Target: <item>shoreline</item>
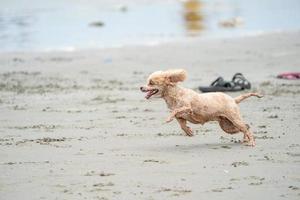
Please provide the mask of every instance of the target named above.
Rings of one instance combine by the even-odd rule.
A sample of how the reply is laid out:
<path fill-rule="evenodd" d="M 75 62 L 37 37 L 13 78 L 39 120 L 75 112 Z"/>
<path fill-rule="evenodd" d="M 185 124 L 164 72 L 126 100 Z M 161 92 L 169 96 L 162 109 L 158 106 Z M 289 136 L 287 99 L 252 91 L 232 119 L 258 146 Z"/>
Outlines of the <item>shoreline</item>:
<path fill-rule="evenodd" d="M 206 36 L 205 37 L 197 36 L 192 36 L 173 39 L 166 41 L 155 41 L 143 42 L 131 44 L 127 44 L 111 46 L 91 48 L 84 48 L 66 47 L 58 49 L 51 49 L 29 50 L 7 51 L 0 51 L 0 54 L 8 54 L 29 53 L 66 53 L 87 52 L 107 50 L 125 49 L 138 48 L 148 48 L 160 46 L 173 45 L 178 45 L 186 43 L 190 43 L 213 42 L 219 42 L 225 40 L 235 41 L 236 40 L 247 40 L 248 38 L 265 37 L 277 35 L 281 35 L 298 34 L 300 30 L 290 30 L 286 31 L 282 30 L 272 31 L 255 31 L 247 33 L 242 35 L 222 36 L 214 36 L 210 37 Z"/>

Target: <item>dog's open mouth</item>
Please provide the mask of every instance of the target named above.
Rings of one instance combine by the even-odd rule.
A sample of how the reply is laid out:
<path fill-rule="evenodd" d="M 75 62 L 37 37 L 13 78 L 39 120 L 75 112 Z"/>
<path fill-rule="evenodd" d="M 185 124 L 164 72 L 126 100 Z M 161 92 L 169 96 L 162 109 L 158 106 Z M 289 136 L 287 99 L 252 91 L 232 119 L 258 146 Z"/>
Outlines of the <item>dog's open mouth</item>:
<path fill-rule="evenodd" d="M 157 94 L 159 90 L 157 89 L 150 89 L 152 90 L 143 91 L 147 93 L 146 94 L 145 98 L 148 99 L 152 96 L 156 94 L 156 92 Z"/>

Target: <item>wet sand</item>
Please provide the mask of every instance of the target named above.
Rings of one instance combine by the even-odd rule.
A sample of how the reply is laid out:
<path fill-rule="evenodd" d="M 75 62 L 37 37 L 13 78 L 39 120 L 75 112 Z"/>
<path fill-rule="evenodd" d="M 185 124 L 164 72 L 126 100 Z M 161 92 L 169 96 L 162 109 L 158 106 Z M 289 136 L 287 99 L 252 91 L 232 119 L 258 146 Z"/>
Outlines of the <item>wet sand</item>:
<path fill-rule="evenodd" d="M 74 52 L 28 53 L 0 53 L 0 60 L 0 193 L 1 199 L 144 199 L 300 199 L 300 139 L 299 135 L 300 101 L 300 82 L 275 79 L 276 75 L 281 72 L 300 70 L 300 32 L 293 32 L 232 39 L 208 40 L 191 40 L 177 43 L 148 47 L 137 46 L 124 48 Z M 189 73 L 188 80 L 181 85 L 195 89 L 200 85 L 207 85 L 220 74 L 229 80 L 235 72 L 242 72 L 253 84 L 253 91 L 258 91 L 266 96 L 261 99 L 252 98 L 240 104 L 244 119 L 250 124 L 256 138 L 257 146 L 253 148 L 239 144 L 242 134 L 232 136 L 222 132 L 216 123 L 208 123 L 203 126 L 191 125 L 196 134 L 192 138 L 184 136 L 175 120 L 169 124 L 163 123 L 169 113 L 163 100 L 145 100 L 139 89 L 150 72 L 168 68 L 185 68 Z M 241 93 L 232 93 L 229 95 L 236 96 Z"/>

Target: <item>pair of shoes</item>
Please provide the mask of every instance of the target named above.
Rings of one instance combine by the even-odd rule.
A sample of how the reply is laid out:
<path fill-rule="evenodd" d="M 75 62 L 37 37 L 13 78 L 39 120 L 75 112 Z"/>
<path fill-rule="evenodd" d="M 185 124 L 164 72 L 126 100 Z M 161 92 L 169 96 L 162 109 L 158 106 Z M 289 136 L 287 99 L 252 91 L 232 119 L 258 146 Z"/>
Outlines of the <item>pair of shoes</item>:
<path fill-rule="evenodd" d="M 204 87 L 200 86 L 199 89 L 200 91 L 205 92 L 228 92 L 239 91 L 252 88 L 251 87 L 251 85 L 249 81 L 240 73 L 236 73 L 233 77 L 231 81 L 226 81 L 222 78 L 224 77 L 219 77 L 214 81 L 208 87 Z"/>

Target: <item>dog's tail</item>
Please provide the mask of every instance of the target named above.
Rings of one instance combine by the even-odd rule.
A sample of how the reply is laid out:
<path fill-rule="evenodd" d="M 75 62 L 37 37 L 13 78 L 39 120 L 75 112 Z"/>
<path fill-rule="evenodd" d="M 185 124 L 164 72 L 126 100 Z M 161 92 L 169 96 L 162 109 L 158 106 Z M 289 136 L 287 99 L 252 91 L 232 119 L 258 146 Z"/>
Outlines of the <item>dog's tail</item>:
<path fill-rule="evenodd" d="M 246 93 L 248 94 L 244 94 L 239 96 L 235 98 L 234 99 L 237 104 L 244 100 L 245 99 L 252 96 L 257 96 L 255 97 L 261 98 L 264 96 L 257 93 Z"/>

